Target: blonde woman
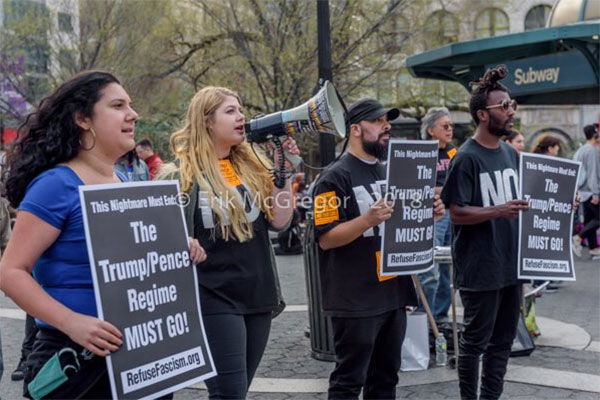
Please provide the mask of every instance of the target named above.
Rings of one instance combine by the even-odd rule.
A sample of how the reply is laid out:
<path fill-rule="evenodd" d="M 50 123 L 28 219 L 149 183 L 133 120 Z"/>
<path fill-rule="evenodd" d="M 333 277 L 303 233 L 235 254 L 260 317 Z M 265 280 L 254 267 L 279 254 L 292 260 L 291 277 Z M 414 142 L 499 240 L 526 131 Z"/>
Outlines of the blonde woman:
<path fill-rule="evenodd" d="M 240 97 L 229 89 L 218 87 L 206 87 L 196 94 L 189 105 L 184 127 L 171 135 L 171 145 L 176 161 L 163 167 L 160 177 L 178 177 L 182 191 L 188 195 L 189 201 L 186 207 L 186 218 L 190 234 L 199 241 L 207 253 L 207 261 L 197 265 L 203 316 L 208 339 L 218 375 L 206 382 L 210 398 L 244 398 L 265 349 L 270 329 L 272 312 L 276 310 L 278 303 L 268 232 L 269 227 L 281 229 L 287 225 L 294 211 L 289 178 L 281 189 L 275 187 L 270 169 L 273 164 L 263 155 L 254 153 L 244 136 L 244 119 Z M 283 148 L 293 154 L 298 154 L 298 149 L 292 138 L 283 142 Z M 275 151 L 274 164 L 279 165 L 279 154 Z"/>

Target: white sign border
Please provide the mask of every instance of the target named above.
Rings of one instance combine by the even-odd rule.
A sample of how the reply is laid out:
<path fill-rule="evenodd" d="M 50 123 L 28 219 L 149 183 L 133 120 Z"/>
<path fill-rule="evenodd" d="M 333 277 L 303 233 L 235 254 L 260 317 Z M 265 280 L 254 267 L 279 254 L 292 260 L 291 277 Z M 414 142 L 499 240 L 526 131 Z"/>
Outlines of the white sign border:
<path fill-rule="evenodd" d="M 523 211 L 519 211 L 518 228 L 518 248 L 517 271 L 517 278 L 520 280 L 543 280 L 566 281 L 576 281 L 576 274 L 572 248 L 573 224 L 569 223 L 569 235 L 568 248 L 573 277 L 568 277 L 546 276 L 538 275 L 534 276 L 522 274 L 521 255 L 522 227 L 522 217 Z M 577 183 L 581 168 L 581 162 L 576 161 L 564 158 L 533 153 L 527 153 L 521 152 L 519 155 L 519 192 L 518 197 L 522 199 L 523 189 L 523 181 L 522 177 L 523 167 L 523 161 L 524 155 L 528 157 L 553 160 L 556 161 L 557 159 L 562 162 L 579 166 L 575 180 Z M 577 184 L 575 184 L 572 201 L 574 203 L 578 191 Z M 571 222 L 574 214 L 574 209 L 571 213 Z"/>
<path fill-rule="evenodd" d="M 430 266 L 425 269 L 417 271 L 386 272 L 385 274 L 383 271 L 384 260 L 385 254 L 384 250 L 385 238 L 385 220 L 380 226 L 381 245 L 380 246 L 380 263 L 379 267 L 380 276 L 384 277 L 391 276 L 408 276 L 427 272 L 435 267 L 434 257 Z M 436 144 L 438 147 L 438 155 L 436 155 L 436 165 L 439 154 L 439 141 L 435 140 L 416 140 L 400 139 L 394 138 L 396 139 L 390 139 L 388 143 L 388 161 L 386 167 L 386 183 L 389 191 L 389 184 L 390 162 L 392 143 L 408 144 Z M 432 241 L 433 243 L 431 251 L 434 252 L 435 244 L 435 214 L 434 212 L 433 237 Z"/>
<path fill-rule="evenodd" d="M 114 189 L 120 189 L 129 187 L 152 186 L 163 186 L 176 185 L 177 193 L 181 193 L 178 180 L 160 180 L 158 181 L 148 181 L 126 182 L 92 185 L 79 185 L 79 194 L 87 248 L 93 283 L 98 315 L 99 319 L 104 320 L 104 316 L 99 291 L 95 289 L 99 287 L 95 270 L 96 268 L 90 236 L 87 214 L 84 198 L 86 192 Z M 139 399 L 142 400 L 151 400 L 169 394 L 197 383 L 208 379 L 217 375 L 213 359 L 205 332 L 201 309 L 199 294 L 199 290 L 196 290 L 196 303 L 204 341 L 212 372 L 188 380 L 179 384 Z M 115 400 L 117 397 L 117 393 L 111 356 L 110 354 L 105 356 L 111 389 L 111 394 Z M 186 236 L 189 237 L 183 207 L 180 203 L 179 207 Z M 194 283 L 196 288 L 198 288 L 198 283 L 197 270 L 194 263 L 193 268 Z"/>

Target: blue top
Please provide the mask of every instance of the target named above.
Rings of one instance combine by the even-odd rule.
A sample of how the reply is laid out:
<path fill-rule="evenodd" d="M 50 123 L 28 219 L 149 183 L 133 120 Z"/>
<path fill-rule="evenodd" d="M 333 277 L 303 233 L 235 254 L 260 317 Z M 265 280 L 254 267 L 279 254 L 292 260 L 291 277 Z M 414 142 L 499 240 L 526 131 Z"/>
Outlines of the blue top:
<path fill-rule="evenodd" d="M 61 231 L 55 242 L 45 250 L 35 264 L 33 274 L 36 280 L 49 295 L 73 311 L 92 316 L 97 316 L 97 311 L 92 278 L 85 236 L 78 187 L 84 184 L 75 172 L 67 166 L 57 166 L 45 171 L 32 180 L 20 205 L 18 210 L 30 212 Z M 43 321 L 36 319 L 38 326 L 48 328 L 54 328 Z M 123 181 L 122 175 L 118 174 L 119 178 Z"/>

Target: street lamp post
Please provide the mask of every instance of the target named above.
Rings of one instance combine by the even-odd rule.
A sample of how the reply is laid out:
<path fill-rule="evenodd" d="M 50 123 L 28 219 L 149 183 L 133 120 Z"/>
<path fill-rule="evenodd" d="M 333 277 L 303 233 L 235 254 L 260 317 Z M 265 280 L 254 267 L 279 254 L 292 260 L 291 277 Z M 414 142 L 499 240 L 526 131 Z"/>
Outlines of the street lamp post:
<path fill-rule="evenodd" d="M 307 223 L 304 245 L 304 262 L 306 274 L 306 282 L 308 295 L 311 350 L 312 357 L 318 360 L 334 361 L 333 333 L 330 317 L 324 317 L 322 310 L 322 298 L 318 254 L 318 245 L 314 239 L 314 226 L 313 215 L 312 211 L 306 213 Z M 331 59 L 331 47 L 329 23 L 329 0 L 317 0 L 318 51 L 318 67 L 320 84 L 327 80 L 332 80 Z M 319 145 L 321 166 L 326 166 L 335 159 L 335 143 L 334 136 L 329 134 L 319 134 Z"/>
<path fill-rule="evenodd" d="M 318 70 L 320 84 L 326 80 L 332 81 L 331 43 L 330 34 L 329 0 L 317 0 L 317 17 L 318 39 Z M 319 145 L 321 165 L 323 167 L 332 162 L 335 158 L 335 139 L 333 135 L 325 134 L 319 135 Z"/>

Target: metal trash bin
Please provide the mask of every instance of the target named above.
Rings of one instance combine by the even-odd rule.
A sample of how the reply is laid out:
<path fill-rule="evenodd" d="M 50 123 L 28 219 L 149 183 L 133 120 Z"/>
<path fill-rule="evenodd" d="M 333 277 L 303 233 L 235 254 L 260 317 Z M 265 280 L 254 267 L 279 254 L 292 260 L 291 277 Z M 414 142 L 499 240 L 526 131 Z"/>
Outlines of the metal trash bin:
<path fill-rule="evenodd" d="M 304 262 L 307 291 L 310 334 L 311 346 L 311 356 L 316 359 L 322 361 L 334 361 L 335 355 L 333 341 L 333 331 L 331 323 L 331 318 L 323 316 L 322 303 L 321 284 L 319 268 L 318 249 L 318 244 L 314 239 L 314 220 L 312 211 L 306 212 L 306 229 L 304 243 Z"/>

